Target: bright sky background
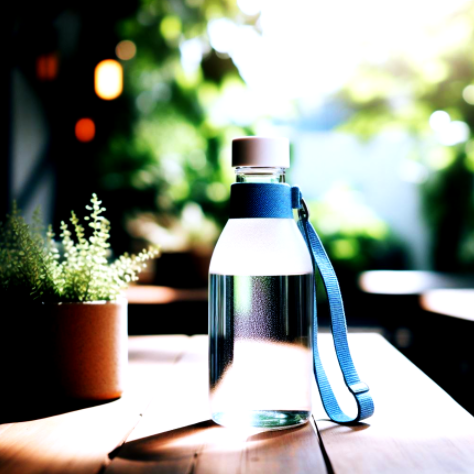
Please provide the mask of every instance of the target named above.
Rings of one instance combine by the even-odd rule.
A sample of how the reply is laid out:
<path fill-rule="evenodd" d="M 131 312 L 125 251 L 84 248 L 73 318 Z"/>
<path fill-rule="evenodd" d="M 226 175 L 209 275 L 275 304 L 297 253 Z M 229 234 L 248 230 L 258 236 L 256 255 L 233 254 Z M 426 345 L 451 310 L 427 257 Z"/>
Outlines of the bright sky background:
<path fill-rule="evenodd" d="M 346 83 L 357 66 L 363 62 L 383 62 L 391 52 L 403 52 L 423 61 L 440 52 L 454 43 L 458 43 L 470 31 L 469 18 L 457 23 L 455 28 L 445 29 L 446 17 L 464 7 L 471 0 L 400 0 L 388 2 L 377 0 L 290 0 L 238 0 L 239 7 L 246 15 L 261 12 L 259 21 L 262 34 L 257 33 L 253 27 L 238 25 L 227 19 L 217 19 L 210 22 L 208 32 L 213 48 L 232 57 L 244 79 L 253 93 L 254 108 L 282 115 L 288 108 L 288 102 L 297 99 L 303 99 L 307 107 L 317 106 L 327 94 L 335 91 Z"/>

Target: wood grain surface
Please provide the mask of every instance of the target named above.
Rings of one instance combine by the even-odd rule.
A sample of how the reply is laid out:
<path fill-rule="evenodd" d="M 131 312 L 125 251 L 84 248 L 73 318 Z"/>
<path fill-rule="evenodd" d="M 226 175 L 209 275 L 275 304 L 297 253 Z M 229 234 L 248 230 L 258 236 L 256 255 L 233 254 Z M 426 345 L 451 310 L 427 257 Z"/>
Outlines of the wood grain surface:
<path fill-rule="evenodd" d="M 371 388 L 375 401 L 376 411 L 374 417 L 356 426 L 340 426 L 328 421 L 314 389 L 314 423 L 295 429 L 276 432 L 235 431 L 222 428 L 209 421 L 207 378 L 207 336 L 152 336 L 130 338 L 130 365 L 128 389 L 122 399 L 105 404 L 27 421 L 0 424 L 0 473 L 178 473 L 188 474 L 241 473 L 404 473 L 474 473 L 474 419 L 443 391 L 380 336 L 371 334 L 352 334 L 349 339 L 354 359 L 362 378 Z M 344 385 L 337 369 L 330 335 L 320 335 L 322 357 L 344 410 L 354 411 L 354 404 Z"/>
<path fill-rule="evenodd" d="M 262 432 L 258 430 L 240 432 L 223 428 L 209 420 L 208 395 L 207 336 L 193 336 L 186 353 L 173 368 L 174 375 L 173 382 L 167 389 L 167 393 L 151 403 L 139 424 L 131 434 L 126 443 L 113 456 L 113 461 L 105 473 L 171 473 L 175 474 L 248 473 L 327 473 L 317 434 L 311 424 L 298 429 L 275 432 Z"/>
<path fill-rule="evenodd" d="M 333 469 L 337 473 L 474 473 L 474 418 L 437 385 L 385 340 L 380 335 L 354 334 L 349 338 L 356 366 L 363 380 L 370 386 L 375 402 L 375 415 L 357 426 L 341 426 L 329 421 L 320 410 L 319 404 L 315 403 L 314 415 L 321 438 Z M 348 409 L 354 404 L 335 375 L 337 371 L 334 358 L 326 358 L 327 368 L 337 393 L 341 395 L 343 407 Z M 321 337 L 322 353 L 327 356 L 332 350 L 332 342 L 326 337 Z M 440 370 L 449 370 L 449 367 L 440 367 Z"/>
<path fill-rule="evenodd" d="M 185 351 L 190 339 L 184 336 L 163 336 L 158 339 L 146 337 L 130 338 L 129 345 L 130 368 L 127 389 L 123 397 L 115 401 L 82 409 L 69 408 L 68 412 L 42 418 L 0 425 L 0 473 L 98 473 L 108 461 L 108 454 L 124 441 L 137 423 L 152 399 L 167 384 L 172 372 L 173 365 Z M 41 386 L 34 389 L 41 390 Z"/>
<path fill-rule="evenodd" d="M 285 431 L 248 434 L 223 429 L 208 421 L 207 407 L 206 360 L 206 338 L 193 337 L 192 348 L 174 369 L 178 377 L 175 400 L 180 408 L 165 413 L 159 399 L 153 402 L 123 448 L 117 452 L 106 473 L 150 472 L 163 473 L 284 473 L 325 472 L 348 473 L 366 472 L 381 473 L 417 473 L 474 472 L 474 418 L 378 334 L 350 334 L 350 343 L 356 365 L 359 369 L 361 377 L 371 388 L 376 403 L 376 412 L 373 418 L 355 426 L 340 426 L 327 420 L 315 387 L 313 413 L 323 446 L 321 450 L 316 432 L 308 425 L 303 428 Z M 331 381 L 344 409 L 349 413 L 355 413 L 355 403 L 343 383 L 337 364 L 330 335 L 323 333 L 320 337 L 321 352 Z M 193 394 L 182 399 L 182 392 Z M 325 465 L 323 455 L 327 456 Z"/>

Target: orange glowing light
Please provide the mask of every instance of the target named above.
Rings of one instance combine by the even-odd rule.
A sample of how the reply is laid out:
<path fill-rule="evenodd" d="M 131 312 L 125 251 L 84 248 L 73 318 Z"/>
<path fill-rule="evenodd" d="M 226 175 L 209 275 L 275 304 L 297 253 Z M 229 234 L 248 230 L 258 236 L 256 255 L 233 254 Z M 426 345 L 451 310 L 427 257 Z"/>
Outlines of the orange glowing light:
<path fill-rule="evenodd" d="M 57 76 L 59 68 L 59 62 L 58 55 L 55 53 L 40 55 L 36 60 L 36 72 L 37 78 L 43 81 L 49 81 L 54 80 Z"/>
<path fill-rule="evenodd" d="M 133 58 L 136 54 L 136 44 L 129 40 L 124 40 L 120 42 L 119 42 L 116 47 L 116 54 L 119 59 L 124 60 L 129 60 Z"/>
<path fill-rule="evenodd" d="M 96 130 L 95 128 L 95 124 L 93 120 L 89 118 L 81 118 L 76 122 L 75 129 L 75 135 L 78 141 L 85 143 L 92 141 L 94 139 Z"/>
<path fill-rule="evenodd" d="M 101 61 L 95 68 L 95 92 L 101 99 L 108 100 L 113 100 L 121 95 L 123 88 L 123 70 L 121 65 L 118 61 L 109 59 Z"/>

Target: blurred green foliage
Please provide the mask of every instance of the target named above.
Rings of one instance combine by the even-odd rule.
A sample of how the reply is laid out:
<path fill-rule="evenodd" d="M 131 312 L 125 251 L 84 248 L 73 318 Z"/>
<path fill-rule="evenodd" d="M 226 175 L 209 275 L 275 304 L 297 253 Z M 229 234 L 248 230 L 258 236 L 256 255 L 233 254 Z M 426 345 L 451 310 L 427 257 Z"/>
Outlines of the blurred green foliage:
<path fill-rule="evenodd" d="M 308 202 L 311 221 L 323 241 L 327 251 L 338 270 L 353 276 L 366 269 L 404 268 L 405 264 L 402 244 L 395 237 L 385 222 L 380 219 L 364 202 L 362 196 L 349 186 L 345 184 L 335 185 L 321 200 Z"/>
<path fill-rule="evenodd" d="M 127 209 L 121 209 L 131 218 L 140 212 L 151 211 L 161 227 L 169 228 L 182 218 L 183 212 L 190 209 L 206 223 L 212 222 L 216 228 L 222 226 L 227 217 L 227 202 L 233 175 L 230 166 L 230 142 L 235 136 L 251 134 L 251 129 L 219 118 L 213 113 L 227 89 L 245 86 L 230 58 L 216 53 L 211 47 L 207 32 L 208 21 L 223 17 L 242 22 L 252 21 L 243 16 L 237 8 L 235 0 L 218 1 L 210 0 L 142 0 L 136 15 L 118 24 L 119 38 L 135 42 L 137 52 L 135 57 L 122 63 L 124 70 L 124 100 L 127 104 L 121 117 L 116 119 L 115 132 L 101 160 L 103 187 L 127 204 Z M 215 232 L 210 234 L 211 241 L 217 237 Z M 179 230 L 184 233 L 186 225 Z"/>
<path fill-rule="evenodd" d="M 406 159 L 417 163 L 425 172 L 425 177 L 420 184 L 427 221 L 431 229 L 433 262 L 435 269 L 446 271 L 470 270 L 474 268 L 474 203 L 472 174 L 474 170 L 474 141 L 470 137 L 474 128 L 474 57 L 472 53 L 474 42 L 474 3 L 469 1 L 463 8 L 445 18 L 443 25 L 423 44 L 413 44 L 410 50 L 396 52 L 382 62 L 362 65 L 338 96 L 352 111 L 351 118 L 340 127 L 365 139 L 381 132 L 397 132 L 412 138 L 413 147 Z M 438 110 L 444 113 L 434 115 Z"/>
<path fill-rule="evenodd" d="M 238 107 L 245 85 L 231 59 L 213 50 L 208 35 L 208 24 L 216 19 L 226 18 L 240 25 L 245 24 L 256 28 L 256 17 L 247 17 L 237 8 L 235 0 L 220 1 L 206 0 L 142 0 L 136 14 L 118 25 L 119 38 L 134 42 L 137 50 L 135 58 L 122 62 L 125 76 L 123 100 L 126 104 L 122 117 L 115 117 L 116 131 L 103 155 L 101 164 L 104 188 L 117 196 L 117 201 L 128 203 L 126 208 L 117 210 L 116 222 L 125 212 L 128 231 L 135 237 L 144 238 L 167 249 L 170 234 L 174 234 L 174 249 L 212 247 L 228 215 L 229 188 L 234 179 L 230 163 L 230 142 L 235 136 L 252 134 L 252 129 L 234 121 L 228 108 Z M 386 226 L 347 189 L 317 203 L 310 203 L 315 222 L 333 260 L 352 274 L 367 268 L 390 267 L 387 258 L 391 253 L 393 240 Z"/>

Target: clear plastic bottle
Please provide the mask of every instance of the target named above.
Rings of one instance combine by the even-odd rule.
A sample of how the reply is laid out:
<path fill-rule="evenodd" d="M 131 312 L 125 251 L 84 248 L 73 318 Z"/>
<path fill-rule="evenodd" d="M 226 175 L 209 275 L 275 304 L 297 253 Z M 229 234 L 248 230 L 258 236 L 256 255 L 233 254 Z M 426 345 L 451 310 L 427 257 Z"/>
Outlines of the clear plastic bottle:
<path fill-rule="evenodd" d="M 305 423 L 311 415 L 312 356 L 311 343 L 311 326 L 313 306 L 313 270 L 308 250 L 294 220 L 290 218 L 240 218 L 229 219 L 215 248 L 210 267 L 210 297 L 209 322 L 210 344 L 210 401 L 213 421 L 225 426 L 270 429 L 282 429 Z M 289 163 L 289 146 L 287 140 L 254 137 L 233 140 L 233 164 L 236 168 L 237 182 L 285 183 L 285 169 Z"/>

